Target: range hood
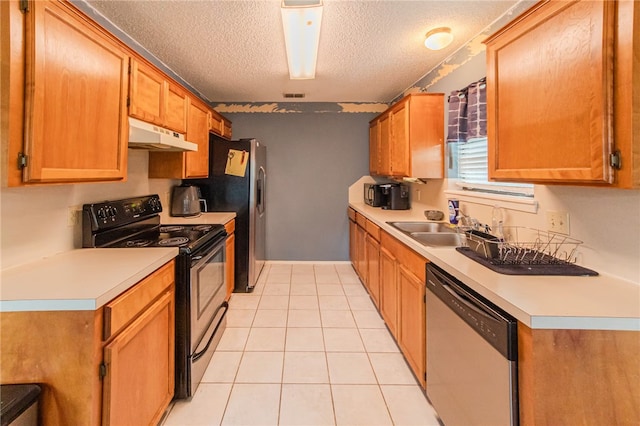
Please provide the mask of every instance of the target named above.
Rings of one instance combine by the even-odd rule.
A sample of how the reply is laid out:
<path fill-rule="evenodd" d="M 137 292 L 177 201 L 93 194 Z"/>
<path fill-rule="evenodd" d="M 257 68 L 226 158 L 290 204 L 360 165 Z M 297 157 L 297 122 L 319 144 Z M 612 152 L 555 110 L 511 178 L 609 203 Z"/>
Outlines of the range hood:
<path fill-rule="evenodd" d="M 140 149 L 166 152 L 187 151 L 197 151 L 197 144 L 186 141 L 184 135 L 131 117 L 129 117 L 129 148 L 134 149 Z"/>

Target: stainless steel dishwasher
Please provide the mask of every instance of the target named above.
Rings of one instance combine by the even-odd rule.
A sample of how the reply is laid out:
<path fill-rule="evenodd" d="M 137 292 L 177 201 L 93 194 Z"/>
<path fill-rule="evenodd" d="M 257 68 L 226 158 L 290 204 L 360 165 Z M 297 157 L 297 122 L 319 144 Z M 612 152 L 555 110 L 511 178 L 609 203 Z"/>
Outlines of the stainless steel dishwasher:
<path fill-rule="evenodd" d="M 517 321 L 512 317 L 456 279 L 434 265 L 427 264 L 426 319 L 426 347 L 427 395 L 445 426 L 498 425 L 518 425 L 517 360 Z"/>

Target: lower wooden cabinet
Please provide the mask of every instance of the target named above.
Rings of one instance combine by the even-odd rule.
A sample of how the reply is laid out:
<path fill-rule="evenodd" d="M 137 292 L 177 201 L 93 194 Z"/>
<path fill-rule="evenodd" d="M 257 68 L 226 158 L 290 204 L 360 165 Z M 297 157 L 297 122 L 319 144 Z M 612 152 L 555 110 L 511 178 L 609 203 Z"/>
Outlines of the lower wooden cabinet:
<path fill-rule="evenodd" d="M 234 290 L 235 286 L 235 233 L 234 235 L 235 227 L 235 218 L 225 224 L 225 229 L 228 235 L 227 237 L 225 249 L 226 258 L 225 262 L 226 300 L 229 300 Z"/>
<path fill-rule="evenodd" d="M 397 260 L 391 251 L 381 244 L 380 253 L 380 300 L 379 311 L 387 326 L 392 335 L 397 336 L 398 308 Z"/>
<path fill-rule="evenodd" d="M 41 425 L 145 425 L 158 423 L 174 394 L 174 344 L 175 268 L 172 260 L 101 308 L 94 311 L 4 312 L 0 316 L 1 331 L 0 374 L 4 383 L 41 383 L 43 390 L 40 399 Z"/>
<path fill-rule="evenodd" d="M 399 306 L 399 331 L 397 334 L 397 341 L 406 359 L 424 389 L 426 382 L 425 371 L 426 361 L 425 355 L 426 351 L 426 326 L 425 319 L 426 313 L 424 297 L 425 297 L 425 282 L 419 278 L 402 264 L 398 265 L 398 284 L 399 292 L 398 296 Z"/>
<path fill-rule="evenodd" d="M 376 306 L 380 307 L 380 245 L 379 243 L 372 234 L 367 234 L 365 243 L 366 247 L 366 253 L 367 275 L 369 293 Z"/>

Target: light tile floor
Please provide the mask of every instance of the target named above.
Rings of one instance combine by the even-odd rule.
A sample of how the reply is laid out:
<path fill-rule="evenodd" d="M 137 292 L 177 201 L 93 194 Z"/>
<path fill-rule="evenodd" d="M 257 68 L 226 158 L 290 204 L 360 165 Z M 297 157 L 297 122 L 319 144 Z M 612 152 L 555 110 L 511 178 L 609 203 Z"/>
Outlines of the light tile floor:
<path fill-rule="evenodd" d="M 293 264 L 271 263 L 266 265 L 253 294 L 232 294 L 226 329 L 199 387 L 191 401 L 178 401 L 171 407 L 163 426 L 221 425 L 438 425 L 437 416 L 428 402 L 352 267 L 346 263 Z"/>

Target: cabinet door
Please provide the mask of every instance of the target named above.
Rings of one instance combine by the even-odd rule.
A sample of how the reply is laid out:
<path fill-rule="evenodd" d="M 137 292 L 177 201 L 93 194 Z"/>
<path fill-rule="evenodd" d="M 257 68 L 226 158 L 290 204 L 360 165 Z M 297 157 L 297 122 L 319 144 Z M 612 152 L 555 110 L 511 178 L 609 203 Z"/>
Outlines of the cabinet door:
<path fill-rule="evenodd" d="M 130 96 L 129 115 L 149 123 L 157 124 L 159 126 L 164 126 L 163 117 L 163 94 L 165 90 L 165 82 L 164 78 L 157 70 L 143 62 L 132 57 L 131 62 L 130 91 Z"/>
<path fill-rule="evenodd" d="M 397 325 L 398 320 L 397 316 L 398 312 L 398 298 L 397 275 L 397 262 L 395 256 L 382 245 L 380 251 L 380 312 L 388 327 L 393 336 L 397 339 L 398 334 Z"/>
<path fill-rule="evenodd" d="M 210 132 L 214 133 L 218 135 L 222 136 L 223 134 L 224 125 L 222 117 L 218 114 L 214 112 L 215 113 L 211 113 L 210 125 L 209 128 Z"/>
<path fill-rule="evenodd" d="M 104 349 L 104 359 L 107 374 L 104 378 L 103 397 L 103 425 L 139 425 L 158 424 L 174 393 L 174 294 L 173 290 L 163 295 L 110 343 Z"/>
<path fill-rule="evenodd" d="M 223 132 L 222 136 L 226 139 L 231 140 L 232 138 L 232 125 L 231 121 L 228 120 L 223 118 Z"/>
<path fill-rule="evenodd" d="M 380 162 L 380 126 L 378 121 L 370 122 L 369 135 L 369 167 L 371 175 L 378 175 L 380 168 L 379 164 Z"/>
<path fill-rule="evenodd" d="M 128 56 L 118 45 L 71 8 L 57 2 L 33 1 L 26 15 L 25 132 L 25 152 L 28 159 L 24 174 L 24 182 L 62 182 L 123 180 L 126 176 L 126 161 L 128 138 L 127 109 L 126 105 L 128 82 Z"/>
<path fill-rule="evenodd" d="M 391 170 L 391 131 L 389 113 L 380 118 L 379 123 L 380 130 L 379 147 L 380 158 L 379 159 L 379 175 L 391 176 Z"/>
<path fill-rule="evenodd" d="M 356 246 L 357 244 L 356 253 L 357 257 L 356 266 L 356 270 L 365 286 L 368 290 L 367 264 L 366 263 L 366 230 L 357 224 L 356 231 Z"/>
<path fill-rule="evenodd" d="M 584 1 L 568 2 L 541 2 L 525 16 L 487 40 L 487 96 L 489 177 L 493 179 L 532 182 L 562 182 L 607 183 L 613 181 L 613 171 L 608 163 L 613 141 L 612 135 L 613 113 L 613 47 L 615 31 L 615 1 Z"/>
<path fill-rule="evenodd" d="M 187 134 L 187 140 L 198 145 L 198 150 L 195 152 L 187 152 L 185 160 L 185 178 L 200 178 L 208 176 L 209 168 L 209 111 L 207 107 L 199 102 L 197 103 L 191 100 L 189 107 Z"/>
<path fill-rule="evenodd" d="M 185 133 L 187 128 L 187 116 L 189 101 L 188 97 L 185 91 L 178 86 L 168 82 L 165 82 L 165 89 L 164 94 L 166 95 L 164 99 L 164 127 L 180 133 Z"/>
<path fill-rule="evenodd" d="M 376 306 L 380 306 L 380 244 L 371 235 L 367 234 L 366 239 L 366 248 L 367 270 L 367 278 L 370 296 L 371 296 Z"/>
<path fill-rule="evenodd" d="M 350 259 L 353 266 L 357 271 L 357 240 L 356 242 L 357 225 L 354 220 L 349 220 L 349 249 Z"/>
<path fill-rule="evenodd" d="M 390 167 L 392 176 L 412 176 L 410 160 L 411 155 L 410 151 L 409 130 L 409 101 L 407 100 L 395 106 L 390 115 L 391 134 Z"/>
<path fill-rule="evenodd" d="M 398 268 L 399 290 L 399 334 L 398 343 L 410 366 L 423 387 L 425 386 L 425 357 L 426 345 L 425 347 L 426 334 L 425 313 L 426 315 L 424 298 L 425 292 L 425 284 L 408 269 L 400 264 Z"/>

